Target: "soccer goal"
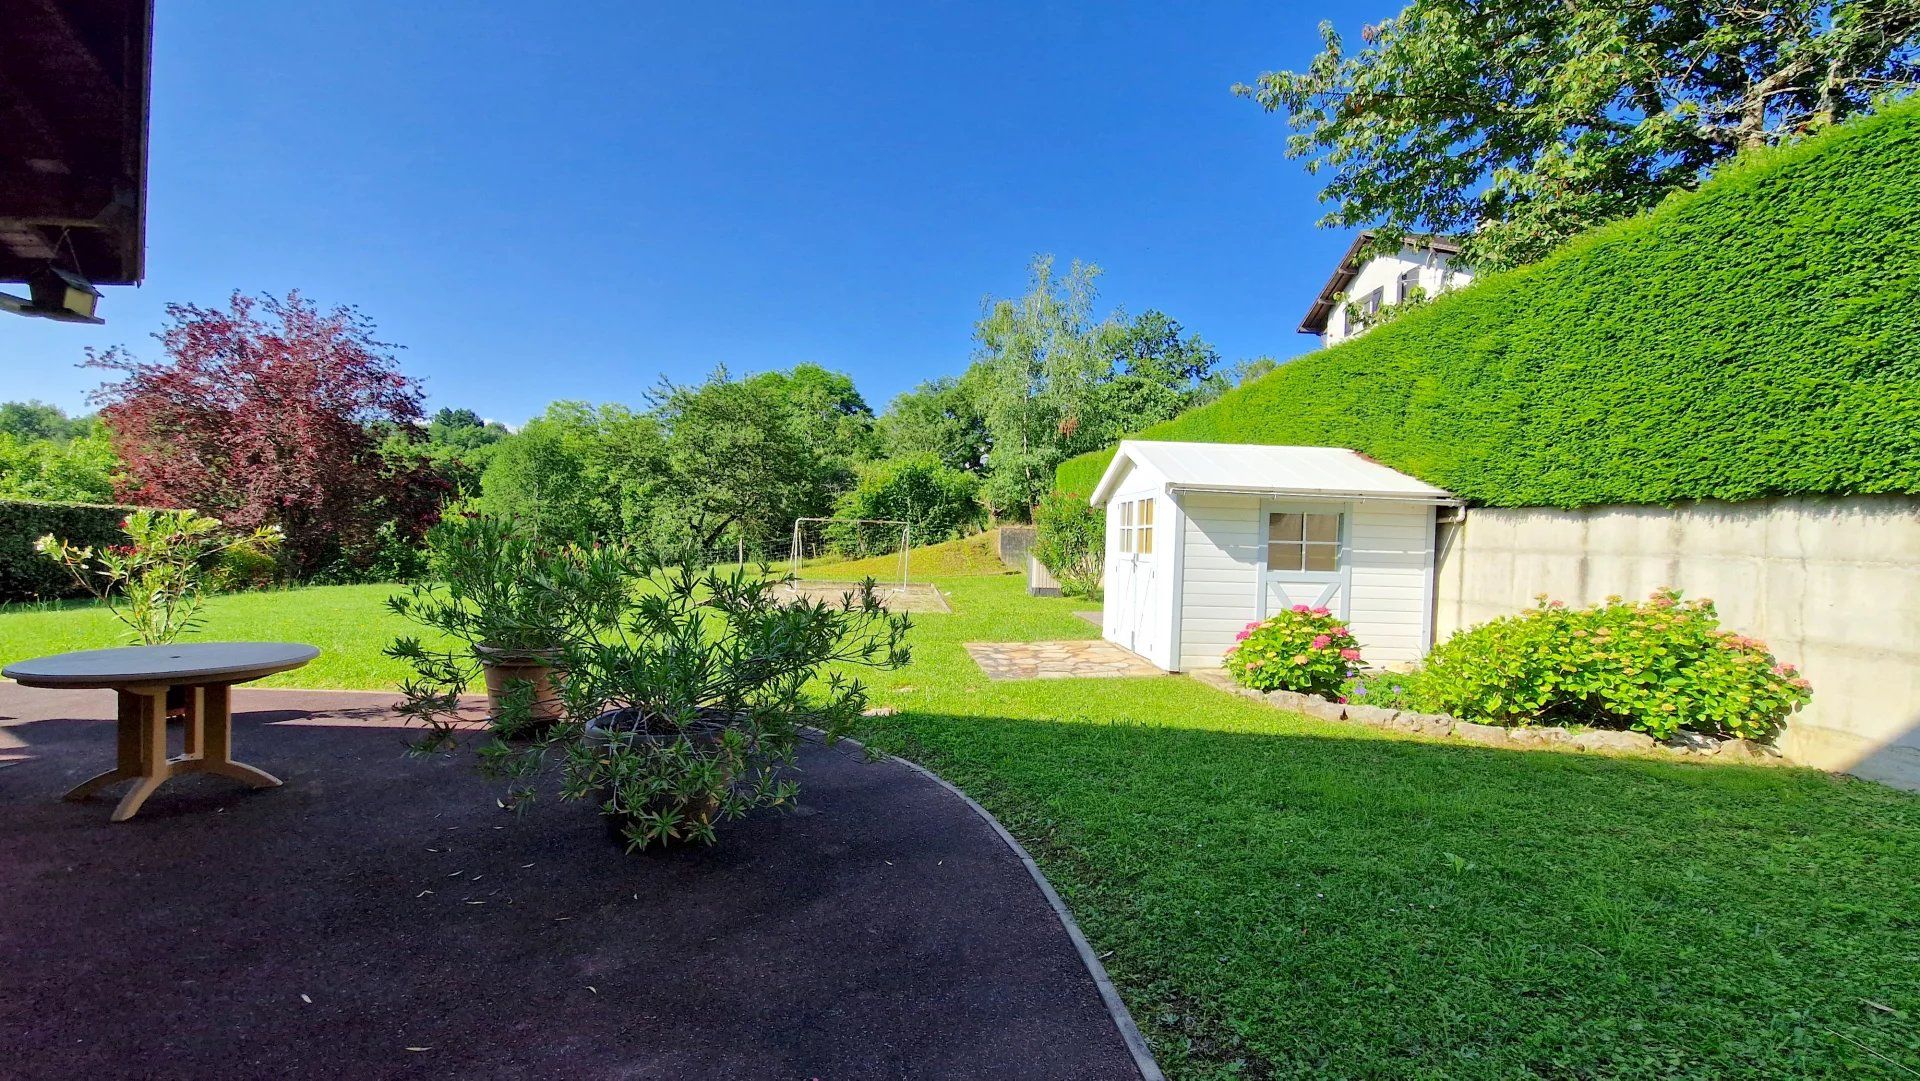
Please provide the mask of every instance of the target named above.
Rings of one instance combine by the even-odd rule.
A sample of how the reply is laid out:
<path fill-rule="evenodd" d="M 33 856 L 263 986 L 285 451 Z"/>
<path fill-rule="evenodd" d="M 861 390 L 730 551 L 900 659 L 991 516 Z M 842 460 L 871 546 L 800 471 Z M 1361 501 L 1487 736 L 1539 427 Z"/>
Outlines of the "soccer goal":
<path fill-rule="evenodd" d="M 904 589 L 909 583 L 909 552 L 911 544 L 911 526 L 906 521 L 841 517 L 803 517 L 795 520 L 790 545 L 790 571 L 798 577 L 806 564 L 828 559 L 843 562 L 897 555 L 898 585 Z"/>

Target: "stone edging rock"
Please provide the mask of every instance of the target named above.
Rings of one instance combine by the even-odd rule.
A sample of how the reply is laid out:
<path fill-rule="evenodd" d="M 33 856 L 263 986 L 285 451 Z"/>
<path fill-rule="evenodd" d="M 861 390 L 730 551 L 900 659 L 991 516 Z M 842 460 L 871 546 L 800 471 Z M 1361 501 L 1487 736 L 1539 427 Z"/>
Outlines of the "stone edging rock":
<path fill-rule="evenodd" d="M 1192 671 L 1190 677 L 1213 687 L 1278 708 L 1326 720 L 1354 722 L 1377 728 L 1427 736 L 1454 738 L 1482 745 L 1524 748 L 1558 746 L 1585 751 L 1625 753 L 1649 753 L 1660 751 L 1673 755 L 1710 756 L 1757 765 L 1770 765 L 1782 762 L 1780 751 L 1770 745 L 1743 739 L 1721 739 L 1685 730 L 1665 743 L 1641 732 L 1597 729 L 1574 731 L 1559 727 L 1507 727 L 1464 721 L 1445 714 L 1422 713 L 1334 701 L 1318 696 L 1289 691 L 1264 692 L 1238 685 L 1226 671 L 1217 669 Z"/>

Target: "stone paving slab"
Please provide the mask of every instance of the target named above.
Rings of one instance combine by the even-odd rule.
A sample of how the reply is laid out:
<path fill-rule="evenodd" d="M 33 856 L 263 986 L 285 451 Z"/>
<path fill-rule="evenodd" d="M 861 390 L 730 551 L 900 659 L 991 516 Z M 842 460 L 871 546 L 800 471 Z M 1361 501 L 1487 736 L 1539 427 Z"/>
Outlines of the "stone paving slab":
<path fill-rule="evenodd" d="M 1161 670 L 1143 658 L 1113 643 L 1102 640 L 1065 640 L 1053 641 L 989 643 L 983 642 L 965 643 L 965 648 L 989 679 L 997 681 L 1033 679 L 1093 678 L 1162 675 Z"/>

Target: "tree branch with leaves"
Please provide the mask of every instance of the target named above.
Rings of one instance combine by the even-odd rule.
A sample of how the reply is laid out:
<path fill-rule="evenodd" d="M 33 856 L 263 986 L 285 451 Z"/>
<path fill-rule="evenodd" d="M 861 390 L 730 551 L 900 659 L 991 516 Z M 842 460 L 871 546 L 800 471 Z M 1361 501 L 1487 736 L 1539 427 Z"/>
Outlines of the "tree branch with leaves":
<path fill-rule="evenodd" d="M 1912 0 L 1712 0 L 1702 3 L 1534 0 L 1415 0 L 1394 17 L 1362 29 L 1362 48 L 1352 52 L 1330 23 L 1322 24 L 1322 49 L 1303 71 L 1271 71 L 1233 90 L 1284 116 L 1292 129 L 1287 153 L 1329 177 L 1320 197 L 1332 205 L 1321 225 L 1375 228 L 1382 245 L 1397 248 L 1403 235 L 1454 234 L 1468 263 L 1491 270 L 1534 261 L 1580 230 L 1649 208 L 1671 192 L 1695 187 L 1716 164 L 1743 150 L 1802 138 L 1920 85 L 1916 51 L 1920 6 Z"/>

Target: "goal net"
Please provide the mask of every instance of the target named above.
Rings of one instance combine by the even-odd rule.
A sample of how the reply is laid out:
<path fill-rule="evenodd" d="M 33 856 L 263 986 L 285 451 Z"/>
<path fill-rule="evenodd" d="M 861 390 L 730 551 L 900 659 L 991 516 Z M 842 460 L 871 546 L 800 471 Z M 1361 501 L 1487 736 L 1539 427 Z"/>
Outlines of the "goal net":
<path fill-rule="evenodd" d="M 836 517 L 796 518 L 792 531 L 789 555 L 790 571 L 797 576 L 809 567 L 830 569 L 839 564 L 859 564 L 846 568 L 849 581 L 872 576 L 879 583 L 907 585 L 911 528 L 906 521 Z"/>

